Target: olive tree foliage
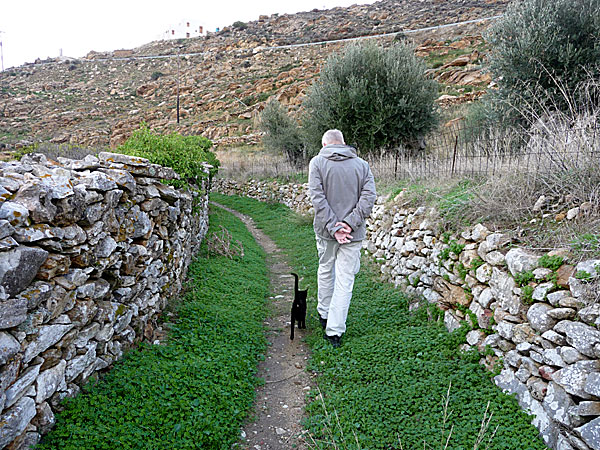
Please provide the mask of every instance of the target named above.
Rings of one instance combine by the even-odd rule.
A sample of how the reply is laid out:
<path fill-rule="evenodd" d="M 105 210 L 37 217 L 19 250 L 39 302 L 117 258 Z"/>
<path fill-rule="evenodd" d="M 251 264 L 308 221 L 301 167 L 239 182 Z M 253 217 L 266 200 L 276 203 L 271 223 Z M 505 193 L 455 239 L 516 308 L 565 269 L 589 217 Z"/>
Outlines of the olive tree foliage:
<path fill-rule="evenodd" d="M 491 29 L 486 37 L 493 47 L 488 60 L 488 67 L 498 85 L 497 89 L 490 92 L 486 103 L 491 112 L 490 117 L 494 120 L 501 118 L 518 119 L 537 109 L 553 109 L 564 112 L 573 108 L 573 100 L 578 102 L 578 92 L 582 91 L 582 84 L 589 80 L 597 79 L 600 74 L 600 0 L 523 0 L 511 4 L 504 15 Z"/>
<path fill-rule="evenodd" d="M 261 129 L 265 134 L 262 140 L 266 149 L 276 152 L 282 152 L 292 164 L 299 166 L 303 164 L 306 158 L 304 142 L 297 121 L 287 114 L 287 109 L 275 100 L 270 100 L 265 106 L 260 116 L 260 125 Z"/>
<path fill-rule="evenodd" d="M 319 78 L 312 86 L 303 103 L 304 112 L 302 118 L 304 137 L 311 154 L 319 149 L 321 136 L 329 129 L 336 128 L 342 131 L 348 144 L 355 145 L 363 152 L 369 153 L 396 147 L 416 141 L 439 123 L 435 102 L 438 94 L 438 83 L 425 77 L 426 66 L 424 62 L 415 55 L 412 47 L 401 42 L 386 48 L 373 43 L 349 45 L 343 52 L 331 55 L 322 69 Z"/>

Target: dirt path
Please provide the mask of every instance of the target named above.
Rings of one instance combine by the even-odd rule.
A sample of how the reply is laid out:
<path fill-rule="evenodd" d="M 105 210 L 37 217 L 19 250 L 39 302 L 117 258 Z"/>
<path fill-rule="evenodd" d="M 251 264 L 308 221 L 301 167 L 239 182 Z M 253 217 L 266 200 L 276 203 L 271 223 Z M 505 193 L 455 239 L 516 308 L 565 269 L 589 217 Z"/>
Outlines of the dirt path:
<path fill-rule="evenodd" d="M 304 450 L 308 448 L 301 424 L 304 413 L 305 397 L 310 389 L 311 383 L 310 375 L 305 370 L 309 355 L 308 348 L 303 339 L 306 330 L 295 329 L 295 339 L 290 341 L 290 312 L 293 299 L 293 278 L 290 274 L 291 269 L 287 264 L 281 251 L 270 238 L 255 226 L 252 219 L 222 205 L 214 204 L 234 214 L 243 221 L 256 240 L 267 253 L 267 262 L 270 272 L 271 294 L 269 306 L 271 312 L 265 322 L 267 333 L 268 347 L 264 362 L 260 362 L 258 375 L 265 380 L 265 384 L 257 389 L 255 408 L 249 423 L 245 425 L 242 431 L 242 448 L 246 450 L 278 450 L 297 449 Z M 304 288 L 301 279 L 299 287 Z"/>

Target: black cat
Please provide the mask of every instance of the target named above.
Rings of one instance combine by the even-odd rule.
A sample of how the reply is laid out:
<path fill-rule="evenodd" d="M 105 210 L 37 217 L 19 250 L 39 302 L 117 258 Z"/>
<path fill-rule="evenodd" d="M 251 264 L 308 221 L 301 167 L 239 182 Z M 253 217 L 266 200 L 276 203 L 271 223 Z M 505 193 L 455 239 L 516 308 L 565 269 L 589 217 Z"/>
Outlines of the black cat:
<path fill-rule="evenodd" d="M 306 328 L 305 321 L 306 317 L 307 305 L 307 290 L 299 290 L 298 287 L 299 278 L 297 274 L 292 273 L 295 279 L 294 294 L 294 300 L 292 305 L 291 314 L 291 332 L 290 339 L 293 340 L 294 338 L 294 334 L 295 322 L 298 321 L 298 328 L 302 329 Z"/>

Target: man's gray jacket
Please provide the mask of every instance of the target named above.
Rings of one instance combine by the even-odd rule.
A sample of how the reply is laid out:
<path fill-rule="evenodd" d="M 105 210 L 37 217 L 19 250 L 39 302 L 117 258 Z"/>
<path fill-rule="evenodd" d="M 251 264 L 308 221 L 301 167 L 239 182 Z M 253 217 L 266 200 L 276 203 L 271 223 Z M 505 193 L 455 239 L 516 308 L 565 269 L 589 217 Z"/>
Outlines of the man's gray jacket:
<path fill-rule="evenodd" d="M 352 147 L 344 145 L 332 144 L 322 148 L 318 155 L 310 161 L 309 170 L 309 193 L 315 211 L 314 228 L 316 235 L 329 240 L 335 239 L 334 234 L 342 226 L 334 226 L 338 222 L 346 222 L 352 229 L 352 241 L 359 241 L 364 239 L 366 234 L 366 219 L 370 214 L 376 199 L 376 192 L 374 178 L 367 162 L 357 156 L 356 150 Z"/>

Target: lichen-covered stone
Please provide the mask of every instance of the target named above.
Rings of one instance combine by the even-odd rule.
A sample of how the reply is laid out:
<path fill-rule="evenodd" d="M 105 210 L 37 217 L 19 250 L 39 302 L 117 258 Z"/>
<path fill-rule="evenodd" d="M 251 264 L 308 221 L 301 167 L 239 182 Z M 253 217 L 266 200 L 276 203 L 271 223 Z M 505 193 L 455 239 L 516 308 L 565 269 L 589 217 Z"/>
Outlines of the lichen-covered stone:
<path fill-rule="evenodd" d="M 532 295 L 532 299 L 538 301 L 542 301 L 546 300 L 546 297 L 549 292 L 554 288 L 554 284 L 551 282 L 545 282 L 547 283 L 542 283 L 535 287 L 535 288 Z"/>
<path fill-rule="evenodd" d="M 584 387 L 584 391 L 588 394 L 600 398 L 600 372 L 591 372 L 587 378 Z"/>
<path fill-rule="evenodd" d="M 545 332 L 553 328 L 557 322 L 549 314 L 554 308 L 548 304 L 542 303 L 535 303 L 530 306 L 527 312 L 527 318 L 533 329 L 541 333 Z"/>
<path fill-rule="evenodd" d="M 516 286 L 514 279 L 505 272 L 495 267 L 492 269 L 492 276 L 489 283 L 493 297 L 498 301 L 501 308 L 512 314 L 518 314 L 521 306 L 520 300 L 513 292 L 513 290 Z"/>
<path fill-rule="evenodd" d="M 571 426 L 571 418 L 569 414 L 569 409 L 574 406 L 574 402 L 563 388 L 551 380 L 548 384 L 547 391 L 543 401 L 544 408 L 550 417 L 554 420 L 566 426 Z"/>
<path fill-rule="evenodd" d="M 65 360 L 61 360 L 57 365 L 40 373 L 36 381 L 36 402 L 39 404 L 52 396 L 64 380 L 65 369 L 67 364 Z"/>
<path fill-rule="evenodd" d="M 70 267 L 71 262 L 69 257 L 67 255 L 59 254 L 49 254 L 42 265 L 41 265 L 37 274 L 37 278 L 44 280 L 49 280 L 59 275 L 67 273 Z"/>
<path fill-rule="evenodd" d="M 56 214 L 57 210 L 56 206 L 52 202 L 52 198 L 49 187 L 40 180 L 36 180 L 27 183 L 20 187 L 19 191 L 15 195 L 12 201 L 20 204 L 26 207 L 29 212 L 29 216 L 34 222 L 39 223 L 49 222 L 53 220 Z"/>
<path fill-rule="evenodd" d="M 449 311 L 446 311 L 444 317 L 444 323 L 448 331 L 451 332 L 459 328 L 460 327 L 460 323 L 458 319 Z"/>
<path fill-rule="evenodd" d="M 591 449 L 596 450 L 600 450 L 600 416 L 586 424 L 574 430 L 580 435 L 583 440 Z"/>
<path fill-rule="evenodd" d="M 50 406 L 47 402 L 43 402 L 37 406 L 37 412 L 35 417 L 31 423 L 38 429 L 40 433 L 45 434 L 49 432 L 54 426 L 56 422 L 55 416 Z"/>
<path fill-rule="evenodd" d="M 41 364 L 30 367 L 29 368 L 21 374 L 20 374 L 18 379 L 7 388 L 5 392 L 6 396 L 6 401 L 5 408 L 9 407 L 16 403 L 24 394 L 29 387 L 34 383 L 40 371 Z"/>
<path fill-rule="evenodd" d="M 577 315 L 577 311 L 572 308 L 555 308 L 555 309 L 548 311 L 548 315 L 553 319 L 557 320 L 557 321 L 569 319 L 573 319 Z"/>
<path fill-rule="evenodd" d="M 65 378 L 68 383 L 73 380 L 92 364 L 96 361 L 96 353 L 97 343 L 93 343 L 89 344 L 87 352 L 83 355 L 78 356 L 72 359 L 68 364 L 65 373 Z"/>
<path fill-rule="evenodd" d="M 600 361 L 580 361 L 561 369 L 553 374 L 552 379 L 568 392 L 582 398 L 587 399 L 592 398 L 585 390 L 587 379 L 591 373 L 600 371 Z"/>
<path fill-rule="evenodd" d="M 128 172 L 124 170 L 114 169 L 104 169 L 103 171 L 112 179 L 116 182 L 117 186 L 121 187 L 125 189 L 130 192 L 135 192 L 136 188 L 136 182 L 133 176 Z"/>
<path fill-rule="evenodd" d="M 539 256 L 532 254 L 522 249 L 518 248 L 513 248 L 506 254 L 505 258 L 508 268 L 512 275 L 514 275 L 525 272 L 531 271 L 536 268 L 537 268 L 538 264 Z"/>
<path fill-rule="evenodd" d="M 19 293 L 29 285 L 36 275 L 39 269 L 46 260 L 48 252 L 42 249 L 34 247 L 19 246 L 18 248 L 7 252 L 0 253 L 0 283 L 9 295 L 13 296 Z"/>
<path fill-rule="evenodd" d="M 26 363 L 32 360 L 36 356 L 60 340 L 67 332 L 73 328 L 73 324 L 58 324 L 56 325 L 47 325 L 40 327 L 38 334 L 32 342 L 26 347 L 24 355 L 24 362 Z"/>
<path fill-rule="evenodd" d="M 25 321 L 27 312 L 27 301 L 22 298 L 12 298 L 4 301 L 0 300 L 0 329 L 5 329 L 14 327 Z"/>
<path fill-rule="evenodd" d="M 0 332 L 0 366 L 4 365 L 6 362 L 19 352 L 20 348 L 21 348 L 19 342 L 11 335 L 5 332 Z"/>
<path fill-rule="evenodd" d="M 0 219 L 7 221 L 10 225 L 15 227 L 19 226 L 26 225 L 29 217 L 29 210 L 23 205 L 9 201 L 5 201 L 0 206 Z"/>
<path fill-rule="evenodd" d="M 578 311 L 578 314 L 582 321 L 590 325 L 600 325 L 599 319 L 600 317 L 600 303 L 595 303 Z"/>
<path fill-rule="evenodd" d="M 10 409 L 0 416 L 0 448 L 3 448 L 10 443 L 25 430 L 27 426 L 36 414 L 36 405 L 34 400 L 29 397 L 24 397 L 19 401 Z"/>
<path fill-rule="evenodd" d="M 98 258 L 106 258 L 110 256 L 114 252 L 117 247 L 117 243 L 112 237 L 108 236 L 99 241 L 96 249 L 95 253 Z"/>
<path fill-rule="evenodd" d="M 579 322 L 567 321 L 566 320 L 558 323 L 553 329 L 557 332 L 566 335 L 567 339 L 567 342 L 583 354 L 590 357 L 595 357 L 594 345 L 600 343 L 600 331 L 599 331 L 588 325 Z"/>
<path fill-rule="evenodd" d="M 79 181 L 89 190 L 93 190 L 103 192 L 118 188 L 116 182 L 110 177 L 108 175 L 101 172 L 91 172 L 89 173 L 83 173 Z"/>

